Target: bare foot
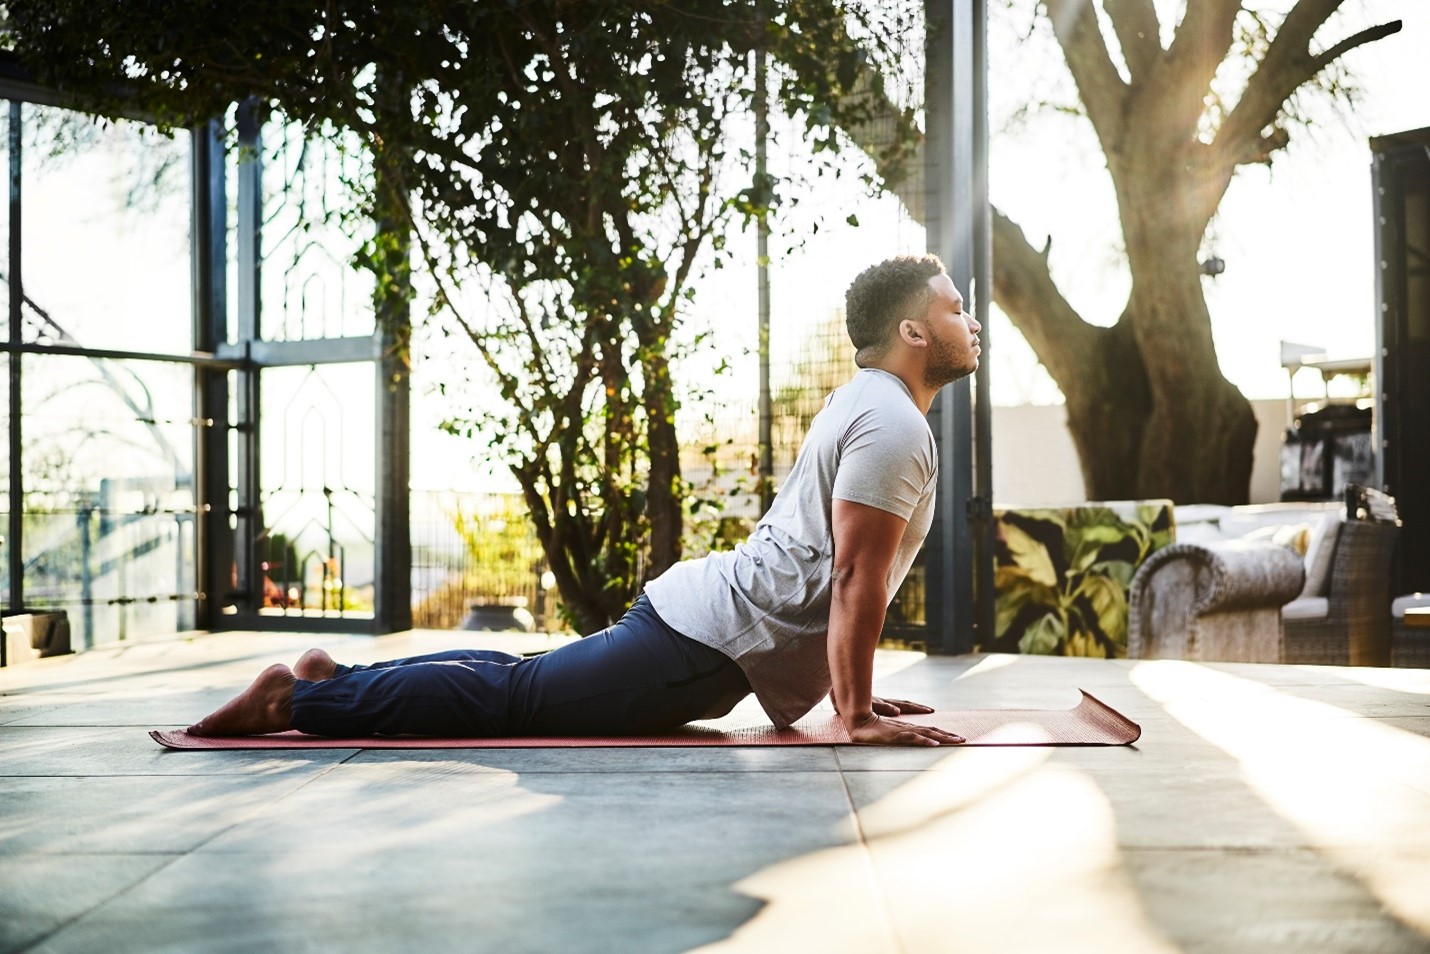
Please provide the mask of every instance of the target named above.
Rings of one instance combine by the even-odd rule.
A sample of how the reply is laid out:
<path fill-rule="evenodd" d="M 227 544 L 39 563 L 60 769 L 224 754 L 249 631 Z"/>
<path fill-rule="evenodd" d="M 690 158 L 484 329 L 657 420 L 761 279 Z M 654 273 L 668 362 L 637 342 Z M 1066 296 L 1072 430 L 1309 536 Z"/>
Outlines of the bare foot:
<path fill-rule="evenodd" d="M 229 736 L 262 734 L 283 731 L 290 728 L 291 708 L 295 676 L 286 665 L 274 664 L 263 671 L 248 688 L 213 713 L 188 728 L 189 734 L 200 736 Z"/>
<path fill-rule="evenodd" d="M 307 650 L 293 666 L 293 673 L 297 679 L 314 682 L 318 682 L 333 678 L 337 664 L 327 652 L 318 648 Z"/>

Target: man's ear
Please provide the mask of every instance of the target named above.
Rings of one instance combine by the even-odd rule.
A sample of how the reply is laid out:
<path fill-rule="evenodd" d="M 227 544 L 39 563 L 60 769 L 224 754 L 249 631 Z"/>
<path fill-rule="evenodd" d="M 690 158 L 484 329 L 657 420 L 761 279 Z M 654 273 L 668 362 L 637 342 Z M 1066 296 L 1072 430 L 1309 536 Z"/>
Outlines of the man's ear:
<path fill-rule="evenodd" d="M 911 347 L 920 348 L 927 346 L 927 340 L 923 326 L 917 321 L 910 319 L 905 319 L 898 325 L 900 338 Z"/>

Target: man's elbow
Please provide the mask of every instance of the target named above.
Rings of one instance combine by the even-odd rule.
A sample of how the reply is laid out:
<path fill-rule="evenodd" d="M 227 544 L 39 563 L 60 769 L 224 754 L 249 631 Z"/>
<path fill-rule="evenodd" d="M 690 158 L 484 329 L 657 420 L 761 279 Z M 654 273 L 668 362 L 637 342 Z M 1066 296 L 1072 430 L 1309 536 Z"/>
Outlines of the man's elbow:
<path fill-rule="evenodd" d="M 837 602 L 849 601 L 863 603 L 877 601 L 877 605 L 887 605 L 887 588 L 883 579 L 876 574 L 862 570 L 857 564 L 839 565 L 834 566 L 831 583 L 833 599 Z"/>

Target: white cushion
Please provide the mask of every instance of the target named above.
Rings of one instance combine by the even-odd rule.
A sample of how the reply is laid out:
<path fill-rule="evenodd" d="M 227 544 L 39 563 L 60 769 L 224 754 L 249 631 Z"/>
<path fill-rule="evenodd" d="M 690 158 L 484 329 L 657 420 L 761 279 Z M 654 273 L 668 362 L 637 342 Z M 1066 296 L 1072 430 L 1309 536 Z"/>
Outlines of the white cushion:
<path fill-rule="evenodd" d="M 1403 618 L 1405 610 L 1409 608 L 1430 606 L 1430 594 L 1420 593 L 1399 596 L 1393 600 L 1391 606 L 1391 616 L 1395 619 Z"/>
<path fill-rule="evenodd" d="M 1332 511 L 1324 514 L 1312 533 L 1305 555 L 1306 578 L 1301 597 L 1316 597 L 1325 595 L 1329 588 L 1332 562 L 1342 520 L 1340 511 Z"/>
<path fill-rule="evenodd" d="M 1304 557 L 1308 550 L 1313 531 L 1312 525 L 1307 523 L 1292 525 L 1275 525 L 1258 528 L 1245 535 L 1242 539 L 1255 540 L 1262 540 L 1284 546 L 1294 550 L 1298 555 Z"/>
<path fill-rule="evenodd" d="M 1282 620 L 1297 620 L 1325 618 L 1328 614 L 1329 608 L 1329 600 L 1325 597 L 1308 597 L 1304 596 L 1284 605 L 1281 610 Z"/>
<path fill-rule="evenodd" d="M 1182 543 L 1200 543 L 1225 539 L 1218 523 L 1222 517 L 1233 509 L 1223 505 L 1191 504 L 1174 506 L 1175 542 Z"/>
<path fill-rule="evenodd" d="M 1229 538 L 1241 537 L 1261 527 L 1291 525 L 1306 523 L 1316 525 L 1328 513 L 1340 514 L 1345 510 L 1342 502 L 1284 502 L 1272 504 L 1236 506 L 1220 517 L 1219 522 L 1222 533 Z"/>

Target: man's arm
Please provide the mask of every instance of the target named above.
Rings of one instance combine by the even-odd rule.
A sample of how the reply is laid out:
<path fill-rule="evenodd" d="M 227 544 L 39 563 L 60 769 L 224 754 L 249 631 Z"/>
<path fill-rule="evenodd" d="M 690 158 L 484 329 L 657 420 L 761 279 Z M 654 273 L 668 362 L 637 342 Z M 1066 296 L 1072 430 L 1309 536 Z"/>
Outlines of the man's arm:
<path fill-rule="evenodd" d="M 874 651 L 881 632 L 889 599 L 887 578 L 908 521 L 894 514 L 877 508 L 836 498 L 833 502 L 832 517 L 834 540 L 833 586 L 828 635 L 828 656 L 833 685 L 833 702 L 854 742 L 929 745 L 963 742 L 962 738 L 931 727 L 916 726 L 877 715 L 872 689 Z"/>

